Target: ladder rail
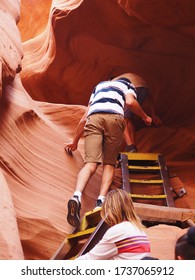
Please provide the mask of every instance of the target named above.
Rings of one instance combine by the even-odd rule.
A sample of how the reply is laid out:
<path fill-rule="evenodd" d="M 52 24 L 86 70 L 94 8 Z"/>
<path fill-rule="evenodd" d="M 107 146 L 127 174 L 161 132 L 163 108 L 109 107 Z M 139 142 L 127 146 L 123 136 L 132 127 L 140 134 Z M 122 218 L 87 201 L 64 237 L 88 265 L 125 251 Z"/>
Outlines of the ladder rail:
<path fill-rule="evenodd" d="M 129 193 L 131 193 L 131 191 L 129 177 L 128 160 L 128 155 L 124 153 L 121 153 L 121 161 L 122 177 L 122 189 Z"/>
<path fill-rule="evenodd" d="M 165 164 L 165 160 L 163 155 L 159 155 L 158 157 L 158 161 L 161 168 L 160 169 L 161 177 L 163 178 L 163 182 L 162 185 L 163 183 L 164 192 L 167 196 L 166 202 L 167 200 L 167 206 L 170 207 L 175 207 L 174 202 L 174 201 L 169 180 L 169 178 L 167 168 Z"/>
<path fill-rule="evenodd" d="M 100 241 L 104 234 L 107 230 L 109 227 L 105 222 L 103 219 L 101 219 L 93 233 L 92 233 L 83 247 L 79 253 L 78 256 L 80 256 L 88 252 Z"/>

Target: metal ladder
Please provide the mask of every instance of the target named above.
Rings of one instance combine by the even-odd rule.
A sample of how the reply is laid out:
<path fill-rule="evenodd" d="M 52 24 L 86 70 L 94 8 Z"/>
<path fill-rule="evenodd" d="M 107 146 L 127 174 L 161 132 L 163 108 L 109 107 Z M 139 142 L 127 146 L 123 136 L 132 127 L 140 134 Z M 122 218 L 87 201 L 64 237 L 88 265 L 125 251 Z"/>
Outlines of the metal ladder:
<path fill-rule="evenodd" d="M 74 259 L 78 256 L 84 254 L 93 248 L 101 239 L 104 234 L 108 228 L 108 225 L 101 218 L 100 213 L 100 209 L 96 210 L 92 211 L 86 212 L 83 218 L 82 218 L 80 227 L 73 232 L 72 234 L 68 234 L 66 238 L 62 243 L 61 245 L 52 257 L 51 259 L 54 260 L 67 260 Z"/>
<path fill-rule="evenodd" d="M 174 201 L 169 182 L 169 178 L 163 155 L 159 154 L 144 153 L 121 153 L 121 158 L 120 162 L 122 173 L 122 188 L 130 194 L 133 200 L 148 201 L 154 205 L 154 201 L 164 201 L 165 205 L 169 207 L 174 207 Z M 74 259 L 78 256 L 82 255 L 91 250 L 99 241 L 109 227 L 101 218 L 100 210 L 93 210 L 85 213 L 81 221 L 81 226 L 72 233 L 67 235 L 67 236 L 58 249 L 51 258 L 53 260 L 67 260 Z M 157 185 L 160 189 L 161 193 L 152 195 L 140 193 L 141 194 L 133 193 L 133 185 L 141 185 L 144 191 L 150 186 L 152 188 Z M 143 179 L 142 177 L 147 174 L 157 178 L 152 178 Z M 136 178 L 132 177 L 136 176 Z"/>
<path fill-rule="evenodd" d="M 123 188 L 125 190 L 130 194 L 134 202 L 148 203 L 153 204 L 162 205 L 170 207 L 174 207 L 174 199 L 170 184 L 169 179 L 168 171 L 165 163 L 165 159 L 163 155 L 158 153 L 121 153 L 121 157 L 120 159 L 122 172 Z"/>

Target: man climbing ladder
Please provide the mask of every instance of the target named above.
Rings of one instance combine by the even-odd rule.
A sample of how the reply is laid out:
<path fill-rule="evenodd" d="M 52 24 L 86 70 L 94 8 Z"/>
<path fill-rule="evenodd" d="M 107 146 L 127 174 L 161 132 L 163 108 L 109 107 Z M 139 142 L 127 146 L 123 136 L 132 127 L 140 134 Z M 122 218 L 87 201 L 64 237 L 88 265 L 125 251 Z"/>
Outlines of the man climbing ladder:
<path fill-rule="evenodd" d="M 121 145 L 125 126 L 124 117 L 124 106 L 127 105 L 131 111 L 137 115 L 144 121 L 146 125 L 150 126 L 152 122 L 152 118 L 147 115 L 141 108 L 136 99 L 136 92 L 134 87 L 126 76 L 126 74 L 120 76 L 120 78 L 117 77 L 110 81 L 100 82 L 93 91 L 86 111 L 79 123 L 73 140 L 71 143 L 65 144 L 65 150 L 69 153 L 77 149 L 78 142 L 84 131 L 85 141 L 85 153 L 84 166 L 80 171 L 77 178 L 75 191 L 72 198 L 68 202 L 68 211 L 67 220 L 72 226 L 77 227 L 80 225 L 80 216 L 81 200 L 82 194 L 89 180 L 96 170 L 99 164 L 103 163 L 103 171 L 99 195 L 96 203 L 96 207 L 101 207 L 106 195 L 113 180 L 117 158 Z"/>

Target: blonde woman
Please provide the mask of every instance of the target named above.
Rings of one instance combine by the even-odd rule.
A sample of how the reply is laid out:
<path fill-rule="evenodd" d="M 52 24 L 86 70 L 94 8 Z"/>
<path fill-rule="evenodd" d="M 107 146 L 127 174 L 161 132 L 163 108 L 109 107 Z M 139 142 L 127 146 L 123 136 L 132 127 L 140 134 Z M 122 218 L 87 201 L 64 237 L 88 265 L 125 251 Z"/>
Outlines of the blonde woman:
<path fill-rule="evenodd" d="M 120 260 L 124 259 L 125 260 L 130 259 L 135 260 L 150 256 L 150 244 L 146 234 L 144 231 L 144 227 L 135 212 L 133 203 L 131 198 L 128 193 L 120 189 L 116 189 L 109 192 L 106 197 L 101 210 L 101 216 L 110 227 L 104 235 L 100 241 L 92 250 L 85 254 L 77 258 L 77 260 L 110 260 Z"/>

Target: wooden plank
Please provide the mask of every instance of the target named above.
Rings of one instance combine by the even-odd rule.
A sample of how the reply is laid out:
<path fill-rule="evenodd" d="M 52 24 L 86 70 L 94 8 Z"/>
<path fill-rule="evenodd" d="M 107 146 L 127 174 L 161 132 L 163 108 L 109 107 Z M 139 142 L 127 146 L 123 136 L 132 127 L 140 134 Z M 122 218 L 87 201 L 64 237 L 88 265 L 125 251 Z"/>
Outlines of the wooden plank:
<path fill-rule="evenodd" d="M 147 204 L 134 202 L 135 209 L 136 213 L 140 216 L 142 220 L 146 221 L 150 221 L 161 222 L 170 223 L 175 221 L 179 221 L 182 222 L 186 220 L 191 219 L 194 223 L 195 221 L 195 210 L 191 209 L 183 208 L 170 207 L 164 206 L 159 206 L 151 204 Z"/>

